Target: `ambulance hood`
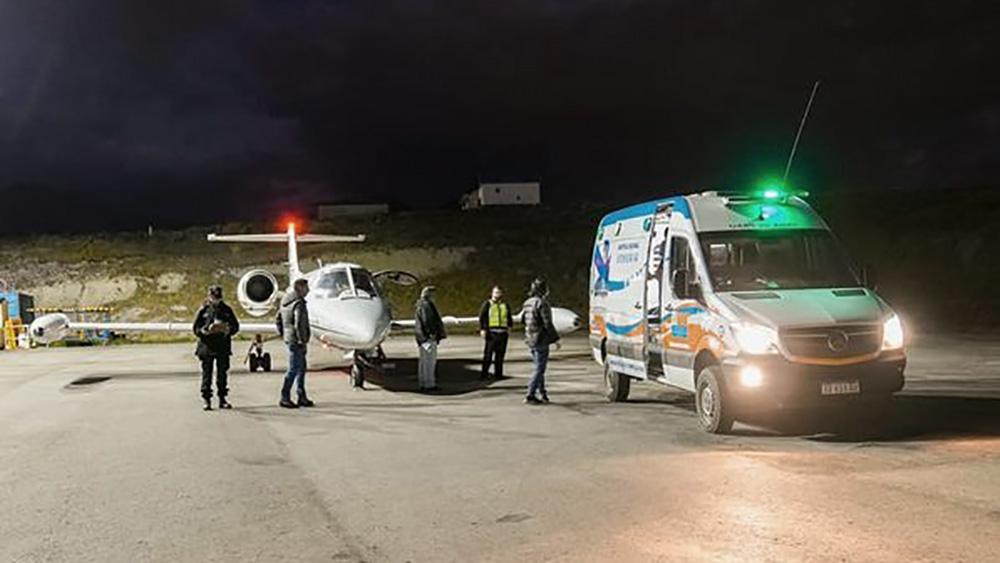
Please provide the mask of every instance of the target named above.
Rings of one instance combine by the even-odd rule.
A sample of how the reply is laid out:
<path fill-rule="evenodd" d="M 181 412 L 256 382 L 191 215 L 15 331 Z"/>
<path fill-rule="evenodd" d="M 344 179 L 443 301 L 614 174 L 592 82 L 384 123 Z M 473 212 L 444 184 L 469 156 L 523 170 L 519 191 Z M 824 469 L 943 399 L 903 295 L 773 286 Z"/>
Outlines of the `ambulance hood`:
<path fill-rule="evenodd" d="M 827 288 L 821 289 L 774 290 L 721 293 L 714 294 L 742 320 L 756 323 L 777 329 L 799 327 L 859 323 L 880 323 L 889 314 L 889 310 L 883 301 L 870 291 L 862 288 Z"/>

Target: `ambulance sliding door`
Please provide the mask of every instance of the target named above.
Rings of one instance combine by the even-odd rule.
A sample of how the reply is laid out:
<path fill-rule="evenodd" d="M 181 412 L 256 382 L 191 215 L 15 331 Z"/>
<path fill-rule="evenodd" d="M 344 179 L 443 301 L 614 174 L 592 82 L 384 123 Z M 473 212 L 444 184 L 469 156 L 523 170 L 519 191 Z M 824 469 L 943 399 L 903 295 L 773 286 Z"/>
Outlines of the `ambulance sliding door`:
<path fill-rule="evenodd" d="M 649 228 L 653 217 L 646 215 L 623 220 L 608 228 L 610 236 L 602 245 L 601 252 L 609 266 L 607 278 L 599 284 L 604 294 L 604 319 L 606 331 L 607 360 L 612 369 L 620 373 L 642 378 L 646 378 L 645 345 L 645 304 L 647 251 L 649 243 Z"/>

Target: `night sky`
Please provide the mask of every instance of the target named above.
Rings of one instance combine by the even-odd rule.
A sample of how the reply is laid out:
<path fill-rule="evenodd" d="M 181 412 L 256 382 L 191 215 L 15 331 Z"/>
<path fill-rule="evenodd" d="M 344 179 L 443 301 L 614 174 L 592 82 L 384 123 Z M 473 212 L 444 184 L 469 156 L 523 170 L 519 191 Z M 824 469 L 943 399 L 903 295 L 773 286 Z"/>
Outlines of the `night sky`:
<path fill-rule="evenodd" d="M 414 208 L 453 205 L 478 179 L 541 178 L 546 201 L 592 200 L 617 202 L 708 186 L 737 188 L 781 172 L 812 82 L 823 81 L 791 176 L 792 184 L 811 190 L 950 188 L 1000 185 L 1000 19 L 990 2 L 644 1 L 293 1 L 0 0 L 0 227 L 0 231 L 113 228 L 253 218 L 318 201 L 383 201 Z"/>

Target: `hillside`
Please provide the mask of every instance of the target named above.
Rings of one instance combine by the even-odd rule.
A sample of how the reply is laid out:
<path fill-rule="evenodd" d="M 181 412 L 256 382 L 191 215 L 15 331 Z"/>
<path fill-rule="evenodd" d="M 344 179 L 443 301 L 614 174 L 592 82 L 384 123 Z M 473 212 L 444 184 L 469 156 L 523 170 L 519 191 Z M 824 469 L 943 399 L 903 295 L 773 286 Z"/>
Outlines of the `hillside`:
<path fill-rule="evenodd" d="M 554 300 L 585 314 L 588 272 L 594 225 L 610 206 L 580 205 L 570 207 L 400 213 L 372 219 L 344 219 L 337 222 L 311 222 L 309 232 L 366 233 L 370 240 L 363 244 L 304 244 L 300 252 L 305 269 L 317 259 L 357 261 L 372 269 L 396 268 L 411 271 L 438 286 L 441 309 L 453 314 L 473 314 L 493 282 L 506 286 L 512 301 L 519 301 L 532 277 L 543 274 L 552 284 Z M 881 292 L 919 331 L 1000 329 L 1000 301 L 995 290 L 1000 276 L 1000 253 L 993 241 L 992 211 L 1000 206 L 1000 197 L 995 189 L 956 192 L 880 193 L 876 196 L 853 193 L 811 199 L 858 261 L 875 267 Z M 39 307 L 113 305 L 118 318 L 133 320 L 169 319 L 187 320 L 200 302 L 208 284 L 221 283 L 232 296 L 238 277 L 250 267 L 264 266 L 283 278 L 285 249 L 281 244 L 211 244 L 205 241 L 206 233 L 274 231 L 278 225 L 229 224 L 177 231 L 91 235 L 29 236 L 0 239 L 0 279 L 16 282 L 20 289 L 36 296 Z M 391 295 L 399 316 L 408 316 L 418 288 L 392 288 Z"/>
<path fill-rule="evenodd" d="M 303 270 L 314 266 L 317 259 L 327 263 L 339 260 L 358 262 L 373 270 L 392 268 L 413 271 L 425 282 L 437 285 L 441 309 L 456 314 L 474 314 L 493 282 L 508 287 L 512 301 L 519 301 L 534 275 L 547 276 L 560 303 L 584 311 L 589 249 L 590 226 L 597 214 L 533 209 L 529 210 L 492 210 L 480 213 L 436 212 L 394 214 L 387 217 L 339 220 L 336 224 L 314 221 L 307 226 L 309 232 L 366 233 L 368 241 L 362 244 L 311 244 L 299 246 Z M 265 267 L 284 281 L 286 248 L 281 244 L 215 244 L 205 241 L 207 232 L 233 233 L 275 231 L 278 225 L 230 224 L 213 227 L 147 233 L 127 233 L 69 236 L 37 236 L 0 239 L 0 279 L 14 281 L 20 290 L 35 295 L 39 307 L 61 307 L 107 305 L 116 308 L 116 317 L 127 320 L 173 319 L 187 320 L 203 299 L 206 286 L 219 282 L 232 297 L 239 277 L 251 267 Z M 408 316 L 419 288 L 389 288 L 399 316 Z"/>

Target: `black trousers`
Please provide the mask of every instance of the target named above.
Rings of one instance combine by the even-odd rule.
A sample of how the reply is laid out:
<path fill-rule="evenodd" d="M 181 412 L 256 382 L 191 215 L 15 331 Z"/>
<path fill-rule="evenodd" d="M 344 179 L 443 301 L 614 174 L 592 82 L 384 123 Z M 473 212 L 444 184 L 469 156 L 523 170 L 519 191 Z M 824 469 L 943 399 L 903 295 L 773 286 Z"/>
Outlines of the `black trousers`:
<path fill-rule="evenodd" d="M 488 376 L 490 363 L 494 364 L 494 375 L 498 378 L 503 377 L 503 364 L 508 342 L 509 334 L 505 331 L 487 331 L 485 339 L 481 373 L 484 378 Z"/>
<path fill-rule="evenodd" d="M 228 396 L 228 372 L 230 365 L 230 359 L 228 355 L 220 355 L 216 356 L 200 356 L 202 370 L 201 389 L 201 394 L 203 398 L 208 399 L 212 398 L 212 381 L 213 365 L 214 363 L 216 374 L 216 386 L 218 395 L 220 398 Z"/>

